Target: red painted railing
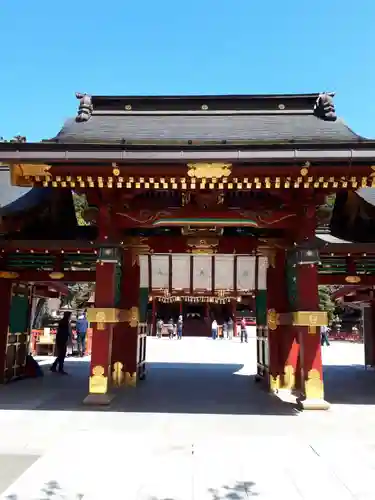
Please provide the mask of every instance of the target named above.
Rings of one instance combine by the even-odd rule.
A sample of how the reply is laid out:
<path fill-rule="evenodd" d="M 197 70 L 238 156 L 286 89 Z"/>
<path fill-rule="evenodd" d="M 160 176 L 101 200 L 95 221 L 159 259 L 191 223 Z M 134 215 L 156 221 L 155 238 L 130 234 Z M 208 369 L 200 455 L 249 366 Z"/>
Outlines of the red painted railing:
<path fill-rule="evenodd" d="M 43 335 L 44 331 L 43 329 L 33 329 L 31 333 L 31 339 L 30 346 L 31 354 L 35 355 L 36 353 L 36 345 L 38 341 L 40 336 Z M 92 338 L 92 328 L 88 328 L 86 338 L 86 355 L 91 354 Z M 56 329 L 51 329 L 50 332 L 51 335 L 56 335 Z M 76 334 L 76 330 L 74 329 L 73 328 L 72 333 L 74 335 Z"/>
<path fill-rule="evenodd" d="M 332 341 L 343 341 L 359 343 L 364 341 L 360 333 L 349 333 L 344 331 L 342 332 L 330 332 L 329 335 L 329 340 Z"/>

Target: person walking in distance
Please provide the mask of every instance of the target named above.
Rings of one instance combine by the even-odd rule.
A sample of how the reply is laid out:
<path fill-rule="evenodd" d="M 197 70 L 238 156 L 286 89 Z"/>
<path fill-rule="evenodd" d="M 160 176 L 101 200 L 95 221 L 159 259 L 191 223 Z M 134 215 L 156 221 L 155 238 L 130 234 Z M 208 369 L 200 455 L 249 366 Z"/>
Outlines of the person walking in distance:
<path fill-rule="evenodd" d="M 58 366 L 58 372 L 61 374 L 67 374 L 64 370 L 64 363 L 66 355 L 68 342 L 71 337 L 71 329 L 70 324 L 71 312 L 64 312 L 63 318 L 59 322 L 56 335 L 56 352 L 57 356 L 55 360 L 50 369 L 52 372 L 56 372 Z"/>
<path fill-rule="evenodd" d="M 86 317 L 85 313 L 84 313 L 79 316 L 79 317 L 76 323 L 77 344 L 79 356 L 82 357 L 85 355 L 86 347 L 86 338 L 88 327 L 88 321 Z"/>
<path fill-rule="evenodd" d="M 156 324 L 156 335 L 158 339 L 162 338 L 162 332 L 164 324 L 163 320 L 160 318 L 159 318 Z"/>
<path fill-rule="evenodd" d="M 228 322 L 225 320 L 223 324 L 222 331 L 222 337 L 220 338 L 224 339 L 227 339 L 228 337 Z"/>
<path fill-rule="evenodd" d="M 178 340 L 182 339 L 183 323 L 183 318 L 181 314 L 178 318 L 177 325 L 177 336 Z"/>
<path fill-rule="evenodd" d="M 321 329 L 321 346 L 329 346 L 330 344 L 328 336 L 329 330 L 330 329 L 326 326 L 322 326 Z"/>
<path fill-rule="evenodd" d="M 245 340 L 246 344 L 248 341 L 248 337 L 247 333 L 246 322 L 245 318 L 242 318 L 241 323 L 241 342 L 242 344 Z"/>
<path fill-rule="evenodd" d="M 170 318 L 167 325 L 167 329 L 169 337 L 169 339 L 173 339 L 174 335 L 174 323 L 172 318 Z"/>
<path fill-rule="evenodd" d="M 231 340 L 233 339 L 234 331 L 234 323 L 232 318 L 230 317 L 227 324 L 228 324 L 228 339 Z"/>
<path fill-rule="evenodd" d="M 211 330 L 212 334 L 212 339 L 215 340 L 216 340 L 218 333 L 218 325 L 216 320 L 215 318 L 212 322 Z"/>

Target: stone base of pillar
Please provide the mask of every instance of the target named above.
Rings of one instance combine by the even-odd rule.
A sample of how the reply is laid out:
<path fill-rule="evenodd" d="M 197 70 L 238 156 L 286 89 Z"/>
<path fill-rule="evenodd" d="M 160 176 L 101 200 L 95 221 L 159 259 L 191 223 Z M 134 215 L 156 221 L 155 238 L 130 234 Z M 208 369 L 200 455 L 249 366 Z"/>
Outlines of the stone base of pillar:
<path fill-rule="evenodd" d="M 330 409 L 330 403 L 323 399 L 298 399 L 297 402 L 300 409 L 307 410 L 326 410 Z"/>
<path fill-rule="evenodd" d="M 83 400 L 83 404 L 87 405 L 96 406 L 105 406 L 110 404 L 114 397 L 114 395 L 112 394 L 90 394 Z"/>

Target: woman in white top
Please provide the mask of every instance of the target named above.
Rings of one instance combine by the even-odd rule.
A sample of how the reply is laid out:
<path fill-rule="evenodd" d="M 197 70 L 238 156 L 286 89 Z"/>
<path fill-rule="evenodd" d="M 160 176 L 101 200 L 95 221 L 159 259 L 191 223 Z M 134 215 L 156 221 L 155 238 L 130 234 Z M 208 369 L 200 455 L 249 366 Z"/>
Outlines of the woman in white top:
<path fill-rule="evenodd" d="M 217 337 L 218 329 L 218 325 L 216 320 L 214 319 L 212 322 L 212 326 L 211 328 L 212 334 L 212 338 L 214 341 Z"/>

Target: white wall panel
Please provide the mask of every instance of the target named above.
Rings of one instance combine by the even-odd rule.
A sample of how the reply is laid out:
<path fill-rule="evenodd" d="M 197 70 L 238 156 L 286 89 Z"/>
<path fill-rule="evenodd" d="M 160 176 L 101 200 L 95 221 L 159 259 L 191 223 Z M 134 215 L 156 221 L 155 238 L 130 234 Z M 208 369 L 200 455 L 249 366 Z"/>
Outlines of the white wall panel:
<path fill-rule="evenodd" d="M 212 264 L 211 255 L 193 255 L 193 289 L 203 289 L 212 290 Z"/>
<path fill-rule="evenodd" d="M 172 254 L 172 289 L 190 289 L 190 254 Z"/>
<path fill-rule="evenodd" d="M 268 259 L 267 257 L 259 256 L 258 259 L 259 259 L 258 264 L 258 290 L 266 290 L 267 288 L 267 277 Z"/>
<path fill-rule="evenodd" d="M 148 255 L 140 255 L 139 257 L 140 271 L 140 287 L 143 288 L 148 288 L 149 286 L 149 278 L 148 259 Z"/>
<path fill-rule="evenodd" d="M 255 256 L 237 256 L 237 290 L 255 290 Z"/>
<path fill-rule="evenodd" d="M 218 254 L 220 255 L 215 255 L 215 275 L 214 279 L 215 283 L 215 290 L 224 289 L 228 289 L 233 290 L 234 286 L 233 278 L 234 278 L 234 255 L 222 255 Z"/>
<path fill-rule="evenodd" d="M 154 289 L 165 288 L 169 289 L 169 255 L 152 255 L 151 259 L 152 265 L 152 288 Z"/>

